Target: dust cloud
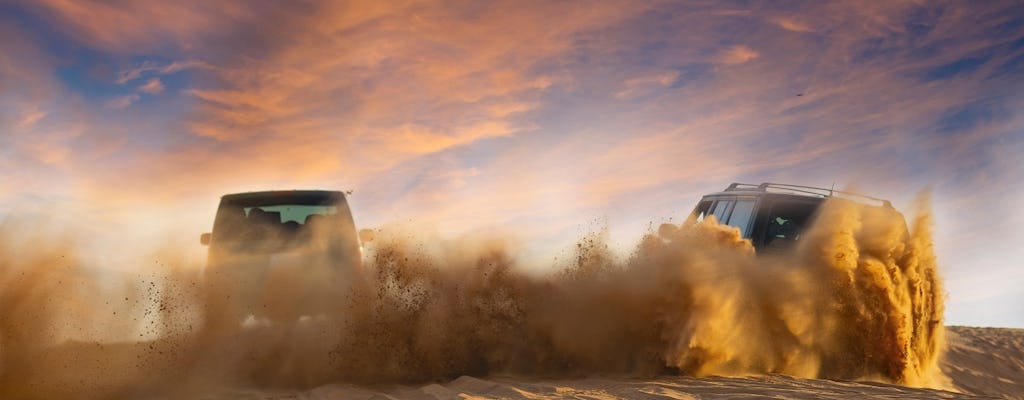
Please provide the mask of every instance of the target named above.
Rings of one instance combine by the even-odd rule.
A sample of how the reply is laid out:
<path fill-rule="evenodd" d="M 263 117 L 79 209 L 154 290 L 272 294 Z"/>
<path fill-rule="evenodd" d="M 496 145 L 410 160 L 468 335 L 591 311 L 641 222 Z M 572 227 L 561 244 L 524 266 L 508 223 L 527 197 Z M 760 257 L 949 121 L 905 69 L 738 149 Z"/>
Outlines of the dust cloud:
<path fill-rule="evenodd" d="M 340 266 L 330 259 L 296 260 L 292 267 L 221 279 L 197 266 L 153 263 L 130 274 L 91 269 L 77 256 L 73 243 L 8 220 L 0 226 L 0 398 L 185 398 L 237 387 L 306 388 L 337 381 L 357 384 L 412 383 L 491 374 L 548 377 L 579 377 L 593 374 L 639 376 L 669 373 L 697 376 L 779 373 L 802 377 L 876 380 L 916 386 L 945 387 L 947 383 L 937 366 L 943 351 L 943 296 L 931 242 L 931 213 L 922 199 L 909 228 L 898 212 L 830 199 L 814 224 L 794 248 L 779 254 L 757 256 L 737 230 L 711 221 L 685 224 L 665 236 L 645 235 L 629 257 L 615 257 L 598 233 L 580 239 L 572 259 L 548 275 L 526 274 L 512 255 L 515 245 L 497 238 L 438 242 L 407 233 L 379 232 L 364 267 Z M 153 255 L 155 259 L 174 260 L 172 248 Z M 243 270 L 251 260 L 240 259 L 235 264 Z"/>

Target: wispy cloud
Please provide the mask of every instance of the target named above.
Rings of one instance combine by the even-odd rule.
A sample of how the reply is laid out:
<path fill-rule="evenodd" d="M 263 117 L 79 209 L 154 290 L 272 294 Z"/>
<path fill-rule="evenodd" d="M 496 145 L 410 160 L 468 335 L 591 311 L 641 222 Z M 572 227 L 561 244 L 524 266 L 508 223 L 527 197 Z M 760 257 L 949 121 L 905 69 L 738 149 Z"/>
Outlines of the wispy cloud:
<path fill-rule="evenodd" d="M 83 2 L 72 0 L 40 0 L 27 7 L 28 11 L 38 12 L 54 22 L 54 28 L 63 31 L 68 39 L 95 48 L 111 52 L 132 52 L 141 49 L 157 50 L 167 42 L 174 42 L 184 46 L 189 46 L 204 35 L 220 30 L 226 22 L 248 20 L 254 8 L 247 2 L 230 0 L 213 3 L 189 0 L 170 2 L 155 0 L 146 0 L 127 2 Z"/>
<path fill-rule="evenodd" d="M 796 32 L 809 32 L 814 31 L 809 25 L 794 17 L 786 16 L 781 17 L 773 18 L 772 22 L 776 24 L 780 27 L 786 30 Z"/>
<path fill-rule="evenodd" d="M 128 94 L 124 95 L 118 96 L 106 102 L 105 106 L 109 109 L 119 110 L 124 109 L 129 107 L 141 99 L 138 94 Z"/>
<path fill-rule="evenodd" d="M 22 130 L 31 129 L 46 116 L 46 112 L 41 109 L 38 105 L 34 105 L 25 108 L 20 111 L 21 116 L 14 125 L 15 130 Z"/>
<path fill-rule="evenodd" d="M 717 61 L 726 64 L 741 64 L 749 61 L 758 58 L 759 54 L 758 52 L 746 46 L 738 45 L 730 48 L 720 53 Z"/>
<path fill-rule="evenodd" d="M 189 69 L 198 68 L 211 68 L 211 66 L 205 62 L 192 60 L 193 61 L 180 61 L 162 65 L 152 62 L 145 62 L 140 66 L 122 71 L 119 73 L 115 83 L 120 84 L 124 84 L 136 80 L 145 75 L 157 75 L 155 76 L 169 75 Z M 153 82 L 150 79 L 149 83 Z"/>
<path fill-rule="evenodd" d="M 162 82 L 159 78 L 152 78 L 138 88 L 138 91 L 154 95 L 162 93 L 166 89 Z"/>
<path fill-rule="evenodd" d="M 615 93 L 615 97 L 622 99 L 631 98 L 641 94 L 646 93 L 654 89 L 667 87 L 674 83 L 679 77 L 679 71 L 670 71 L 666 72 L 640 76 L 627 79 L 622 85 L 623 89 Z"/>

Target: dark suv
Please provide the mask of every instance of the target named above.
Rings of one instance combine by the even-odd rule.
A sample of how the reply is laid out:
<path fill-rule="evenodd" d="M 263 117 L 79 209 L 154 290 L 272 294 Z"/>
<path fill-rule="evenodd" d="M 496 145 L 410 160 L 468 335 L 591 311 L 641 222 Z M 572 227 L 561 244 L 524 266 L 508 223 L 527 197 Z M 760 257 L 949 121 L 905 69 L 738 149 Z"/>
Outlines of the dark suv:
<path fill-rule="evenodd" d="M 208 261 L 204 274 L 207 288 L 207 319 L 211 321 L 237 321 L 251 316 L 283 319 L 314 314 L 319 310 L 309 308 L 323 304 L 316 296 L 339 291 L 333 284 L 345 281 L 346 273 L 362 268 L 361 247 L 345 194 L 339 191 L 309 190 L 292 190 L 230 194 L 222 197 L 215 218 L 212 232 L 201 235 L 201 243 L 209 246 Z"/>
<path fill-rule="evenodd" d="M 878 203 L 876 206 L 894 209 L 889 201 L 855 193 L 815 187 L 774 183 L 749 184 L 733 183 L 723 191 L 704 195 L 690 216 L 698 223 L 712 214 L 719 223 L 730 225 L 739 229 L 743 238 L 749 239 L 757 250 L 770 252 L 786 249 L 799 239 L 804 230 L 812 223 L 821 204 L 828 198 L 835 197 Z"/>

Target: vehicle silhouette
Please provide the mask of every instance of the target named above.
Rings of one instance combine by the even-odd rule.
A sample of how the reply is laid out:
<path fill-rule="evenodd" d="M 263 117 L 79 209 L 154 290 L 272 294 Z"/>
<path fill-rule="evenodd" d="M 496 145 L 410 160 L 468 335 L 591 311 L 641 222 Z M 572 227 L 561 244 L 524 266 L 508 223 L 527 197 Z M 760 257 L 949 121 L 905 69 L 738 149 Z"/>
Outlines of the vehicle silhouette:
<path fill-rule="evenodd" d="M 291 322 L 303 316 L 312 316 L 332 311 L 337 294 L 359 277 L 358 271 L 362 269 L 362 250 L 345 194 L 339 191 L 311 190 L 289 190 L 230 194 L 222 197 L 214 220 L 212 232 L 201 235 L 200 242 L 209 247 L 204 277 L 207 328 L 231 331 L 244 322 Z"/>
<path fill-rule="evenodd" d="M 792 247 L 812 224 L 822 204 L 828 199 L 839 198 L 853 201 L 875 203 L 870 206 L 882 207 L 896 212 L 889 201 L 852 192 L 806 186 L 766 182 L 759 184 L 731 183 L 724 191 L 704 195 L 689 216 L 689 221 L 697 224 L 712 215 L 719 223 L 737 228 L 743 238 L 748 239 L 758 252 L 770 253 L 783 251 Z M 669 224 L 663 224 L 659 229 L 660 236 L 667 239 L 679 227 Z"/>

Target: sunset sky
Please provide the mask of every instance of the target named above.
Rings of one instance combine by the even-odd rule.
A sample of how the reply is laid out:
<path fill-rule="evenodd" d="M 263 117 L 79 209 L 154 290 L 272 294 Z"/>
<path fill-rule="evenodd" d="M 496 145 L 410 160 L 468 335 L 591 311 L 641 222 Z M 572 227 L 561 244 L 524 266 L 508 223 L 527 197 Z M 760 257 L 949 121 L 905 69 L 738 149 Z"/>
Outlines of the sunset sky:
<path fill-rule="evenodd" d="M 209 230 L 218 197 L 229 192 L 300 188 L 352 189 L 352 208 L 360 228 L 412 222 L 445 237 L 501 231 L 515 237 L 525 260 L 549 260 L 585 233 L 606 225 L 613 245 L 629 248 L 651 224 L 683 218 L 703 193 L 720 190 L 731 182 L 776 182 L 849 188 L 889 199 L 909 215 L 916 194 L 930 188 L 936 217 L 936 245 L 948 289 L 947 324 L 1024 327 L 1024 76 L 1024 7 L 1017 1 L 900 2 L 598 1 L 398 2 L 141 0 L 137 1 L 9 0 L 0 5 L 0 217 L 54 215 L 109 247 L 142 249 L 170 237 L 199 253 L 198 234 Z"/>

